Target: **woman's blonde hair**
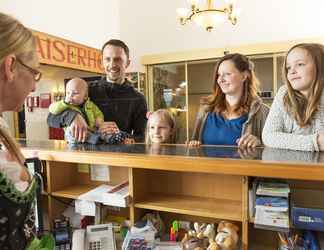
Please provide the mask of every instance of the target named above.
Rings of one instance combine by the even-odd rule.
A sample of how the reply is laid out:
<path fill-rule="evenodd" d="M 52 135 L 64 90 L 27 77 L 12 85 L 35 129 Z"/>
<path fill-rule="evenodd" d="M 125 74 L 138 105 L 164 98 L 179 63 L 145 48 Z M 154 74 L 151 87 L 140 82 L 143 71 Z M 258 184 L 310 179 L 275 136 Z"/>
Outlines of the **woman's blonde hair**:
<path fill-rule="evenodd" d="M 36 53 L 36 46 L 35 39 L 31 31 L 24 26 L 24 25 L 14 18 L 5 14 L 0 12 L 0 65 L 6 56 L 13 54 L 23 58 L 29 56 L 30 52 Z M 22 164 L 24 163 L 24 158 L 20 150 L 18 145 L 15 141 L 10 135 L 6 128 L 0 125 L 0 141 L 17 161 Z"/>
<path fill-rule="evenodd" d="M 225 95 L 222 91 L 217 81 L 219 76 L 218 74 L 218 70 L 220 66 L 223 62 L 228 60 L 232 62 L 237 70 L 242 73 L 247 71 L 247 77 L 243 84 L 243 93 L 241 98 L 239 102 L 235 107 L 234 112 L 241 114 L 249 112 L 250 106 L 253 100 L 257 97 L 257 93 L 259 82 L 257 78 L 254 73 L 253 66 L 252 62 L 245 56 L 241 54 L 237 53 L 228 54 L 218 60 L 214 70 L 214 78 L 213 93 L 209 96 L 201 98 L 201 104 L 206 105 L 207 112 L 208 111 L 214 112 L 219 114 L 227 110 L 227 105 Z"/>
<path fill-rule="evenodd" d="M 15 55 L 24 57 L 26 53 L 31 52 L 35 52 L 35 39 L 31 31 L 27 28 L 24 25 L 14 18 L 10 16 L 0 12 L 0 64 L 7 55 L 14 53 Z"/>
<path fill-rule="evenodd" d="M 322 44 L 312 43 L 303 43 L 293 46 L 287 53 L 284 61 L 283 68 L 283 78 L 287 87 L 287 92 L 283 99 L 285 108 L 292 116 L 296 121 L 298 125 L 302 127 L 308 125 L 311 121 L 314 115 L 317 110 L 323 90 L 324 82 L 324 47 Z M 287 57 L 290 52 L 296 48 L 305 49 L 312 59 L 314 63 L 315 67 L 315 76 L 314 80 L 311 84 L 307 98 L 299 91 L 293 89 L 287 77 L 288 70 L 287 69 Z"/>
<path fill-rule="evenodd" d="M 173 115 L 166 109 L 160 109 L 151 113 L 149 116 L 146 128 L 146 143 L 149 144 L 151 143 L 149 132 L 151 120 L 153 116 L 157 116 L 161 118 L 163 120 L 167 122 L 171 129 L 171 133 L 168 141 L 164 143 L 175 143 L 176 141 L 176 122 Z"/>
<path fill-rule="evenodd" d="M 25 160 L 25 159 L 20 150 L 19 146 L 15 140 L 9 133 L 10 132 L 5 128 L 0 125 L 0 141 L 1 143 L 16 161 L 22 165 L 24 164 Z"/>

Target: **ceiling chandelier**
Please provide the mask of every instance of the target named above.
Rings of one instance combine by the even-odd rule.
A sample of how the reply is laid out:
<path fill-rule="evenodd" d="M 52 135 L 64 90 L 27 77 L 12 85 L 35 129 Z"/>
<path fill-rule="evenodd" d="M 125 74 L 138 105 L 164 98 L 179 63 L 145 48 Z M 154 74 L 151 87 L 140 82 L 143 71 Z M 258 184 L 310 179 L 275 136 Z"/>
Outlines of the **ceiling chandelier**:
<path fill-rule="evenodd" d="M 207 8 L 200 8 L 199 4 L 199 0 L 187 0 L 191 7 L 191 10 L 184 8 L 178 8 L 177 11 L 178 16 L 182 25 L 185 25 L 187 22 L 192 21 L 203 27 L 208 31 L 210 31 L 216 26 L 225 21 L 226 17 L 234 26 L 237 22 L 237 18 L 238 10 L 234 5 L 233 1 L 227 0 L 227 5 L 223 9 L 219 8 L 220 9 L 214 8 L 213 0 L 207 0 Z"/>

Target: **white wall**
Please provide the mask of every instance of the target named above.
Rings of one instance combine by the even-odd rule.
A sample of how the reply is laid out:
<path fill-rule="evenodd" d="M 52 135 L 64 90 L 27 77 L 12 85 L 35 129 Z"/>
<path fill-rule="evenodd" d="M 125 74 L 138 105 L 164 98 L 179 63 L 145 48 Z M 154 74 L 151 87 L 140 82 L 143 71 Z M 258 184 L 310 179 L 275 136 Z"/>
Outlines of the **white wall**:
<path fill-rule="evenodd" d="M 141 0 L 134 1 L 128 0 L 100 0 L 84 1 L 70 0 L 66 1 L 62 0 L 53 1 L 47 0 L 0 0 L 0 11 L 13 14 L 25 24 L 31 28 L 61 37 L 93 47 L 100 48 L 105 41 L 111 38 L 120 38 L 126 41 L 130 46 L 132 62 L 130 71 L 142 70 L 139 61 L 142 55 L 195 49 L 228 47 L 261 42 L 281 41 L 309 37 L 316 37 L 324 35 L 324 29 L 322 25 L 324 21 L 324 2 L 320 0 L 273 0 L 269 1 L 259 0 L 237 0 L 238 5 L 242 8 L 241 17 L 236 26 L 227 23 L 210 33 L 193 24 L 181 26 L 176 17 L 176 9 L 187 5 L 187 0 L 167 0 L 163 1 Z M 216 3 L 222 5 L 225 0 L 217 0 Z"/>
<path fill-rule="evenodd" d="M 139 59 L 142 55 L 195 49 L 210 48 L 219 48 L 262 42 L 281 41 L 311 37 L 324 36 L 324 30 L 323 26 L 324 20 L 324 2 L 320 0 L 273 0 L 269 1 L 259 0 L 237 0 L 238 5 L 242 8 L 241 16 L 236 26 L 227 23 L 209 33 L 194 24 L 180 25 L 176 17 L 176 9 L 179 7 L 185 7 L 187 2 L 184 0 L 172 0 L 158 1 L 146 0 L 130 1 L 120 0 L 120 13 L 122 13 L 120 21 L 120 30 L 121 38 L 127 41 L 130 46 L 134 60 L 132 68 L 136 70 L 140 68 Z M 221 0 L 216 1 L 216 3 L 225 3 Z"/>
<path fill-rule="evenodd" d="M 67 0 L 58 0 L 54 1 L 48 0 L 0 0 L 0 11 L 11 14 L 17 18 L 30 28 L 86 45 L 96 48 L 100 48 L 105 41 L 111 38 L 119 38 L 119 5 L 118 0 L 95 0 L 89 1 Z"/>

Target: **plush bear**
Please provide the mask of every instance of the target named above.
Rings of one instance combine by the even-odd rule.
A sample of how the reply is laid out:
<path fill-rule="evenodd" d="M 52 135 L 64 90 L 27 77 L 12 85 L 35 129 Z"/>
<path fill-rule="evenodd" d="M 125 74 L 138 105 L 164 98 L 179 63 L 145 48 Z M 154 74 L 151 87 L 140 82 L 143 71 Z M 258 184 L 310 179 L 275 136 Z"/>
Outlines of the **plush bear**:
<path fill-rule="evenodd" d="M 220 246 L 219 246 L 213 238 L 210 238 L 209 241 L 209 245 L 207 249 L 208 250 L 221 250 Z"/>
<path fill-rule="evenodd" d="M 215 240 L 217 244 L 220 248 L 222 250 L 233 250 L 237 248 L 239 237 L 238 233 L 239 229 L 239 227 L 238 226 L 234 224 L 229 222 L 222 221 L 218 224 L 217 233 Z"/>

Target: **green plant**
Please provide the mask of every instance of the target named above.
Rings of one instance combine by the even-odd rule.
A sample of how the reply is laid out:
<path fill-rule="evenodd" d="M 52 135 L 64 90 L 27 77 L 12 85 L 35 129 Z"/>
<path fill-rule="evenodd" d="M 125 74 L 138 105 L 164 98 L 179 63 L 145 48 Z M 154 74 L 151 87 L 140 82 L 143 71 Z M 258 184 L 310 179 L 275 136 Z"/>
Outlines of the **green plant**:
<path fill-rule="evenodd" d="M 35 237 L 26 250 L 54 250 L 55 248 L 55 241 L 52 235 L 50 234 L 46 234 L 40 239 L 39 239 Z"/>

